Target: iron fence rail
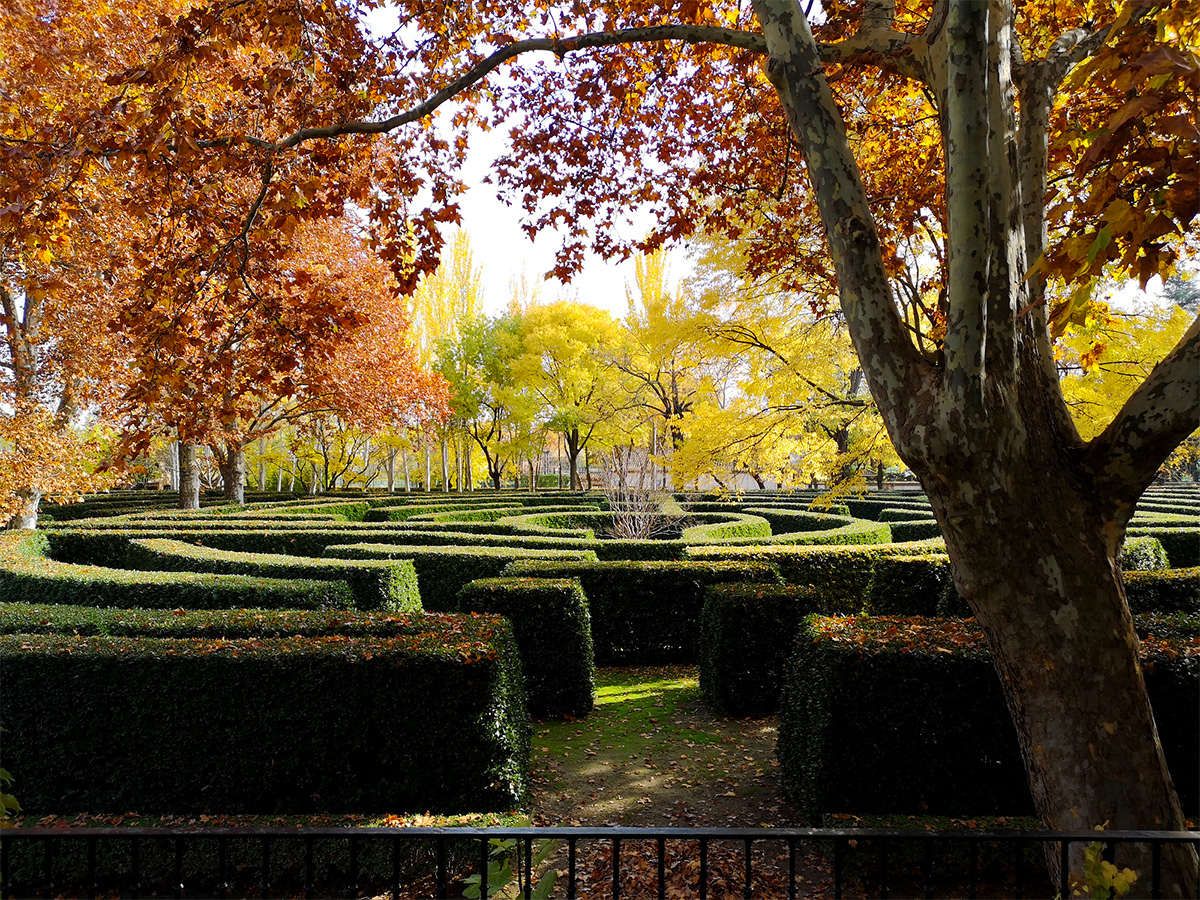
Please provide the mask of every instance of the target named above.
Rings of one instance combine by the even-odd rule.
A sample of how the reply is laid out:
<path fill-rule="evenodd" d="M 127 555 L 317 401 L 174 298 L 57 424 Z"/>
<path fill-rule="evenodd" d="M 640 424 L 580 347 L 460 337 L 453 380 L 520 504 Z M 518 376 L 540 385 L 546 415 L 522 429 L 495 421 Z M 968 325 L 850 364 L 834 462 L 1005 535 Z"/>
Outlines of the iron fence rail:
<path fill-rule="evenodd" d="M 566 857 L 566 898 L 581 897 L 577 866 L 579 842 L 598 841 L 611 845 L 611 897 L 618 900 L 625 894 L 620 868 L 622 847 L 632 842 L 653 842 L 657 859 L 657 897 L 668 898 L 665 860 L 668 841 L 698 844 L 697 894 L 709 897 L 709 848 L 715 841 L 742 845 L 742 897 L 756 898 L 753 881 L 756 848 L 772 846 L 787 853 L 787 898 L 799 897 L 797 851 L 818 842 L 831 858 L 833 898 L 844 896 L 848 852 L 873 847 L 873 887 L 881 898 L 890 896 L 894 850 L 905 847 L 917 850 L 921 896 L 977 897 L 981 848 L 1004 848 L 1001 855 L 1009 860 L 1012 897 L 1023 898 L 1029 895 L 1029 864 L 1049 843 L 1059 853 L 1059 883 L 1053 887 L 1059 897 L 1071 897 L 1068 860 L 1074 846 L 1100 843 L 1106 860 L 1120 864 L 1118 848 L 1144 844 L 1152 855 L 1148 897 L 1162 897 L 1162 847 L 1184 844 L 1200 855 L 1200 831 L 1096 831 L 916 830 L 885 828 L 774 828 L 584 827 L 361 827 L 268 828 L 248 827 L 37 827 L 0 831 L 0 897 L 97 896 L 103 879 L 120 884 L 121 896 L 141 897 L 145 873 L 143 854 L 148 845 L 167 846 L 172 869 L 166 890 L 177 897 L 194 896 L 184 878 L 186 856 L 201 842 L 216 843 L 215 896 L 235 896 L 228 849 L 235 840 L 257 846 L 258 882 L 246 896 L 273 897 L 272 856 L 278 848 L 299 844 L 304 859 L 301 896 L 312 897 L 317 890 L 313 848 L 333 842 L 346 844 L 348 863 L 337 896 L 361 897 L 359 852 L 365 841 L 381 842 L 391 850 L 391 880 L 384 893 L 396 899 L 402 896 L 401 860 L 405 846 L 423 846 L 432 866 L 429 897 L 446 898 L 461 871 L 452 871 L 451 859 L 473 859 L 472 871 L 485 873 L 496 840 L 514 842 L 518 895 L 531 899 L 535 888 L 534 843 L 551 840 Z M 63 852 L 81 845 L 87 858 L 82 884 L 55 883 L 55 861 Z M 935 848 L 966 850 L 966 870 L 954 887 L 946 888 L 945 873 L 935 866 Z M 41 846 L 37 878 L 13 878 L 13 856 Z M 124 845 L 122 871 L 102 871 L 97 849 L 102 841 Z M 480 879 L 480 897 L 490 896 L 487 877 Z M 1190 894 L 1200 899 L 1199 882 Z"/>

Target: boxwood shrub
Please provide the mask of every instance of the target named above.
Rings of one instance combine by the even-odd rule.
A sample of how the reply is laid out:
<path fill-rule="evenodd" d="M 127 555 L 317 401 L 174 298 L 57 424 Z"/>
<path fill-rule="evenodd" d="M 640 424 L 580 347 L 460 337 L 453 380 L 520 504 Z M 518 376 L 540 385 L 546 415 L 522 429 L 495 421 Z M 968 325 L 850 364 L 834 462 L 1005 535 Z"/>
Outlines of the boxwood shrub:
<path fill-rule="evenodd" d="M 595 554 L 586 550 L 555 550 L 486 546 L 470 547 L 401 545 L 361 543 L 326 547 L 326 557 L 344 559 L 404 559 L 412 561 L 416 569 L 421 600 L 425 609 L 437 612 L 452 612 L 458 608 L 457 596 L 460 589 L 472 580 L 498 576 L 510 562 L 521 559 L 566 560 L 596 560 Z"/>
<path fill-rule="evenodd" d="M 652 561 L 556 561 L 527 559 L 514 561 L 504 569 L 505 576 L 525 578 L 579 578 L 588 599 L 596 660 L 599 665 L 693 662 L 698 661 L 699 629 L 705 589 L 712 584 L 728 582 L 779 583 L 778 571 L 768 563 L 754 562 Z"/>
<path fill-rule="evenodd" d="M 1123 544 L 1120 555 L 1121 565 L 1124 572 L 1141 571 L 1151 571 L 1169 568 L 1170 564 L 1166 552 L 1161 543 L 1156 537 L 1149 535 L 1138 535 L 1127 539 Z"/>
<path fill-rule="evenodd" d="M 498 617 L 425 617 L 422 633 L 382 637 L 323 636 L 235 640 L 19 635 L 0 635 L 6 766 L 21 776 L 21 801 L 28 815 L 139 811 L 149 813 L 461 812 L 512 809 L 526 802 L 530 728 L 518 658 L 508 621 Z"/>
<path fill-rule="evenodd" d="M 1200 566 L 1200 527 L 1144 527 L 1132 525 L 1127 530 L 1127 539 L 1143 535 L 1153 536 L 1159 540 L 1166 552 L 1172 568 L 1187 568 Z"/>
<path fill-rule="evenodd" d="M 333 580 L 346 582 L 352 591 L 356 608 L 362 610 L 384 608 L 394 612 L 421 612 L 421 605 L 415 566 L 408 560 L 339 560 L 237 552 L 208 548 L 166 539 L 137 539 L 130 541 L 127 565 L 133 569 L 205 572 L 288 579 Z"/>
<path fill-rule="evenodd" d="M 354 608 L 353 593 L 345 582 L 271 578 L 186 572 L 145 572 L 56 562 L 40 555 L 46 545 L 39 533 L 0 535 L 0 601 L 116 607 L 207 609 L 232 608 Z"/>
<path fill-rule="evenodd" d="M 707 702 L 721 713 L 734 716 L 767 716 L 777 711 L 783 675 L 801 623 L 808 614 L 821 611 L 821 595 L 811 586 L 768 584 L 715 584 L 707 587 L 701 616 L 699 650 L 700 686 Z"/>
<path fill-rule="evenodd" d="M 824 815 L 835 812 L 963 815 L 1024 814 L 1033 810 L 1016 736 L 993 664 L 974 621 L 811 616 L 803 625 L 784 679 L 777 749 L 785 790 L 795 800 L 805 821 L 819 823 Z M 1197 781 L 1200 766 L 1195 737 L 1200 728 L 1200 683 L 1195 663 L 1199 637 L 1178 641 L 1143 639 L 1142 651 L 1147 683 L 1168 764 L 1186 813 L 1195 816 L 1200 799 Z"/>
<path fill-rule="evenodd" d="M 528 704 L 531 714 L 543 717 L 584 716 L 593 708 L 595 665 L 588 603 L 578 579 L 508 578 L 490 578 L 472 581 L 460 590 L 459 599 L 461 611 L 498 614 L 510 618 L 522 662 Z"/>

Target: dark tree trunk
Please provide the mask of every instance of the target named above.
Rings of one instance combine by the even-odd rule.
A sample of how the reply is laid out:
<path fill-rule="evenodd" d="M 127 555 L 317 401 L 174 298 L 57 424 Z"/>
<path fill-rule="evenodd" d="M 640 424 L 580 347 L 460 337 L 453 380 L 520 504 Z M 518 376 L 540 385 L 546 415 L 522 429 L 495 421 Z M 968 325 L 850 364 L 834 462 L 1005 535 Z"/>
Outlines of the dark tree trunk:
<path fill-rule="evenodd" d="M 186 510 L 195 510 L 200 508 L 200 475 L 197 445 L 191 442 L 179 441 L 179 508 Z"/>

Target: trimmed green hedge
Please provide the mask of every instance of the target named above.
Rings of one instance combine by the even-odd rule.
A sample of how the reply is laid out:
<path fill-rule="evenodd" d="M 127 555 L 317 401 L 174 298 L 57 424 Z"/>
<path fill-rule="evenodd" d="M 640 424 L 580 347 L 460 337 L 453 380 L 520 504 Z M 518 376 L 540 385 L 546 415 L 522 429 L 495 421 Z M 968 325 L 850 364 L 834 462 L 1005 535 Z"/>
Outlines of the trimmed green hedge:
<path fill-rule="evenodd" d="M 1127 531 L 1128 538 L 1144 535 L 1152 536 L 1158 539 L 1166 551 L 1172 568 L 1187 568 L 1200 566 L 1200 527 L 1174 527 L 1170 528 L 1146 527 L 1131 525 Z"/>
<path fill-rule="evenodd" d="M 415 567 L 407 560 L 337 560 L 268 554 L 243 553 L 196 546 L 178 541 L 162 539 L 138 540 L 130 541 L 127 566 L 133 569 L 204 572 L 286 579 L 333 580 L 346 582 L 352 591 L 356 608 L 363 610 L 383 608 L 400 613 L 417 613 L 422 610 Z"/>
<path fill-rule="evenodd" d="M 845 526 L 853 521 L 850 517 L 825 513 L 812 512 L 805 509 L 793 509 L 751 506 L 746 506 L 745 512 L 758 516 L 769 522 L 773 534 L 778 535 L 802 532 L 812 532 L 825 531 Z"/>
<path fill-rule="evenodd" d="M 461 501 L 457 502 L 377 506 L 367 511 L 364 516 L 364 522 L 397 522 L 404 521 L 414 516 L 429 513 L 449 512 L 458 510 L 467 511 L 480 508 L 486 505 L 497 507 L 501 505 L 497 500 L 491 500 L 490 504 L 486 502 L 465 503 Z"/>
<path fill-rule="evenodd" d="M 778 583 L 778 570 L 766 563 L 679 561 L 569 561 L 517 560 L 505 568 L 504 576 L 527 578 L 579 578 L 588 599 L 596 660 L 600 665 L 698 661 L 699 628 L 705 590 L 709 585 L 727 582 Z"/>
<path fill-rule="evenodd" d="M 20 774 L 20 799 L 28 815 L 89 812 L 254 813 L 453 811 L 509 810 L 527 802 L 530 727 L 517 654 L 508 621 L 497 617 L 425 617 L 422 634 L 364 638 L 341 636 L 225 640 L 19 635 L 0 636 L 6 767 Z"/>
<path fill-rule="evenodd" d="M 230 639 L 333 635 L 382 637 L 420 633 L 426 629 L 426 620 L 420 615 L 395 615 L 336 610 L 283 610 L 245 609 L 197 610 L 125 609 L 9 602 L 0 605 L 0 634 L 42 634 L 176 638 L 223 638 Z M 437 619 L 431 618 L 432 627 L 437 628 Z"/>
<path fill-rule="evenodd" d="M 820 595 L 810 586 L 766 584 L 718 584 L 707 587 L 700 623 L 699 663 L 700 687 L 708 703 L 723 714 L 734 716 L 756 716 L 772 714 L 778 710 L 780 688 L 787 662 L 795 645 L 796 635 L 802 621 L 810 613 L 822 611 Z"/>
<path fill-rule="evenodd" d="M 234 608 L 354 608 L 352 591 L 345 582 L 263 578 L 234 575 L 181 572 L 145 572 L 56 562 L 40 555 L 46 547 L 43 535 L 14 533 L 0 537 L 0 601 L 116 607 L 207 609 Z"/>
<path fill-rule="evenodd" d="M 963 815 L 1024 814 L 1032 810 L 1016 735 L 982 632 L 969 620 L 937 620 L 811 616 L 802 627 L 784 682 L 777 749 L 785 790 L 797 803 L 802 819 L 816 824 L 834 812 Z M 1183 652 L 1185 644 L 1143 641 L 1146 678 L 1166 757 L 1186 812 L 1195 816 L 1199 799 L 1197 779 L 1200 768 L 1195 736 L 1200 729 L 1200 687 L 1194 659 Z M 1194 655 L 1200 637 L 1185 642 Z"/>
<path fill-rule="evenodd" d="M 1120 552 L 1120 561 L 1123 572 L 1160 570 L 1169 568 L 1170 564 L 1165 549 L 1157 538 L 1150 535 L 1138 535 L 1125 540 Z"/>
<path fill-rule="evenodd" d="M 360 543 L 330 546 L 325 549 L 325 557 L 344 559 L 406 559 L 412 561 L 416 569 L 421 600 L 425 609 L 437 612 L 451 612 L 458 608 L 457 594 L 462 587 L 473 580 L 499 576 L 510 562 L 520 559 L 569 560 L 595 561 L 595 554 L 586 550 L 552 550 L 491 546 L 470 547 L 402 545 Z"/>
<path fill-rule="evenodd" d="M 842 612 L 860 612 L 868 594 L 876 560 L 898 556 L 925 555 L 945 548 L 939 540 L 924 543 L 905 545 L 832 546 L 757 545 L 741 547 L 715 546 L 688 548 L 687 559 L 762 562 L 777 566 L 785 583 L 813 585 L 822 593 L 826 610 Z"/>
<path fill-rule="evenodd" d="M 894 521 L 889 523 L 893 541 L 898 542 L 921 541 L 943 537 L 939 524 L 933 518 L 929 519 L 914 519 L 906 521 Z"/>
<path fill-rule="evenodd" d="M 584 716 L 593 709 L 595 666 L 588 602 L 578 579 L 490 578 L 471 581 L 458 594 L 461 611 L 498 614 L 510 618 L 522 662 L 528 706 L 532 714 L 540 717 Z"/>
<path fill-rule="evenodd" d="M 934 616 L 947 614 L 946 595 L 958 596 L 952 582 L 949 558 L 946 554 L 899 556 L 879 555 L 872 560 L 872 574 L 863 605 L 863 612 L 871 615 Z"/>
<path fill-rule="evenodd" d="M 1149 571 L 1124 572 L 1123 578 L 1126 594 L 1131 610 L 1135 613 L 1171 613 L 1179 611 L 1191 613 L 1200 612 L 1200 567 Z"/>

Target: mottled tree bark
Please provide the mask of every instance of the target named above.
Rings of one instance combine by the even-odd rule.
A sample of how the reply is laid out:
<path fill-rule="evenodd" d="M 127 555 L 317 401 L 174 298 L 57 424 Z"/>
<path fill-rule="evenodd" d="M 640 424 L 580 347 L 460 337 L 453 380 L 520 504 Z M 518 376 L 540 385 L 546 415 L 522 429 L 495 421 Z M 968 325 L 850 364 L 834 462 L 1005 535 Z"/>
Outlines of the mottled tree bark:
<path fill-rule="evenodd" d="M 245 505 L 245 459 L 244 448 L 239 445 L 228 445 L 224 448 L 215 452 L 223 482 L 223 494 L 224 498 L 238 505 Z"/>
<path fill-rule="evenodd" d="M 986 633 L 1018 732 L 1040 818 L 1050 828 L 1183 829 L 1183 816 L 1164 761 L 1139 664 L 1136 637 L 1115 559 L 1135 503 L 1170 450 L 1200 423 L 1200 319 L 1132 397 L 1107 432 L 1085 446 L 1072 424 L 1057 381 L 1044 310 L 1034 303 L 1041 286 L 1024 281 L 1029 254 L 1040 254 L 1045 232 L 1039 196 L 1022 203 L 1020 166 L 1044 165 L 1045 132 L 1034 133 L 1048 106 L 1030 101 L 1031 118 L 1018 130 L 1012 72 L 1012 11 L 1009 0 L 948 0 L 906 65 L 929 84 L 938 100 L 945 144 L 949 222 L 948 316 L 943 365 L 934 365 L 917 354 L 891 298 L 879 238 L 842 121 L 822 72 L 820 53 L 796 0 L 753 0 L 770 55 L 768 71 L 801 144 L 839 279 L 841 302 L 868 383 L 900 456 L 920 478 L 946 539 L 956 584 Z M 1164 897 L 1195 890 L 1196 855 L 1189 849 L 1164 850 Z M 878 36 L 892 34 L 885 4 L 874 4 L 870 30 Z M 1044 172 L 1023 174 L 1026 189 L 1044 185 Z M 1132 868 L 1148 873 L 1148 852 Z"/>
<path fill-rule="evenodd" d="M 186 441 L 179 441 L 179 509 L 192 510 L 199 509 L 200 503 L 200 475 L 197 444 Z"/>

